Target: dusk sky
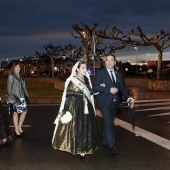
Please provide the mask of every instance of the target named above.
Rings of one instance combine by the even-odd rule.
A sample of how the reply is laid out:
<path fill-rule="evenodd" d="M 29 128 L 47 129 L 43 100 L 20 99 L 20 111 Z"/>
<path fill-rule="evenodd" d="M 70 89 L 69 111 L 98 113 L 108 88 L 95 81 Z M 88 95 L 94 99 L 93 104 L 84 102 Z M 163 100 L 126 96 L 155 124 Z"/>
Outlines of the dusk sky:
<path fill-rule="evenodd" d="M 71 36 L 71 33 L 75 31 L 71 28 L 73 24 L 80 24 L 80 21 L 87 25 L 91 26 L 96 22 L 100 23 L 98 27 L 105 29 L 108 24 L 111 27 L 115 26 L 126 33 L 132 29 L 136 30 L 137 26 L 140 26 L 147 35 L 156 35 L 161 29 L 170 33 L 170 0 L 96 0 L 0 0 L 0 62 L 6 58 L 13 59 L 18 59 L 27 56 L 31 56 L 35 55 L 35 51 L 43 52 L 43 46 L 51 43 L 54 45 L 67 45 L 70 43 L 73 45 L 81 45 L 80 41 Z M 152 47 L 138 47 L 138 60 L 148 60 L 149 55 L 150 53 L 150 60 L 154 60 L 157 55 L 156 49 Z M 135 50 L 132 46 L 120 51 L 116 51 L 116 56 L 122 61 L 135 61 Z M 163 59 L 167 59 L 170 58 L 170 47 L 164 51 L 164 55 Z"/>

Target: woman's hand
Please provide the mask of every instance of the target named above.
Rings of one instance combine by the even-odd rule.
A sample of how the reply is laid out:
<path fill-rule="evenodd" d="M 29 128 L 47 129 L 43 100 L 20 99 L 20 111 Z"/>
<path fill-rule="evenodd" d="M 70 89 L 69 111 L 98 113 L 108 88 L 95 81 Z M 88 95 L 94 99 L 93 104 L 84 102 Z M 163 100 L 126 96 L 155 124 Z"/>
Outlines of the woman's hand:
<path fill-rule="evenodd" d="M 62 116 L 62 112 L 59 112 L 58 115 L 61 116 Z"/>

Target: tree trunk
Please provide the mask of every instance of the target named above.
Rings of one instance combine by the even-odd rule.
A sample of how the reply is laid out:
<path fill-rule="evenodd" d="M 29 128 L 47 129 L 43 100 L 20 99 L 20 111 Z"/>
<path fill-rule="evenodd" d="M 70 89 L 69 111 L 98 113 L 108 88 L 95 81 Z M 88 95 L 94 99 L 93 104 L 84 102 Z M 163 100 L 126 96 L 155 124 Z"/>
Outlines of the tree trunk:
<path fill-rule="evenodd" d="M 157 70 L 157 79 L 160 79 L 160 75 L 162 68 L 162 50 L 158 50 L 158 57 Z"/>
<path fill-rule="evenodd" d="M 88 49 L 89 49 L 89 43 L 88 43 L 84 45 L 84 61 L 86 64 L 88 69 L 89 65 L 89 59 L 90 61 Z"/>
<path fill-rule="evenodd" d="M 86 45 L 84 45 L 84 61 L 86 64 L 87 66 L 87 60 L 88 50 L 88 46 Z"/>
<path fill-rule="evenodd" d="M 101 68 L 101 58 L 100 54 L 97 55 L 98 59 L 98 64 L 100 70 Z"/>
<path fill-rule="evenodd" d="M 52 76 L 53 79 L 54 77 L 54 61 L 53 56 L 50 56 L 51 64 Z"/>

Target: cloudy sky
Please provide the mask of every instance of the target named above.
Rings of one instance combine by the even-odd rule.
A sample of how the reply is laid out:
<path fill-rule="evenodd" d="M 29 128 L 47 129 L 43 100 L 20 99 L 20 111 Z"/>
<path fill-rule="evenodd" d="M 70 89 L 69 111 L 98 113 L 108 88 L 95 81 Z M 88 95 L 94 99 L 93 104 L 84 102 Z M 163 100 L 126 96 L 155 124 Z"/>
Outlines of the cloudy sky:
<path fill-rule="evenodd" d="M 108 25 L 111 27 L 116 26 L 124 32 L 127 32 L 132 29 L 136 30 L 137 26 L 140 26 L 147 35 L 153 35 L 158 33 L 161 29 L 170 33 L 170 0 L 0 0 L 0 60 L 17 58 L 34 55 L 36 51 L 43 52 L 43 46 L 51 43 L 54 45 L 67 45 L 70 43 L 73 45 L 81 45 L 79 41 L 70 35 L 73 31 L 72 26 L 74 24 L 80 24 L 80 21 L 87 25 L 91 26 L 96 22 L 98 22 L 100 27 L 104 29 Z M 116 56 L 123 61 L 135 61 L 136 52 L 134 48 L 130 47 L 116 52 Z M 138 60 L 148 60 L 149 57 L 148 52 L 150 55 L 150 60 L 154 60 L 157 55 L 156 49 L 147 47 L 143 48 L 139 46 L 138 51 Z M 168 59 L 170 49 L 164 50 L 164 59 Z"/>

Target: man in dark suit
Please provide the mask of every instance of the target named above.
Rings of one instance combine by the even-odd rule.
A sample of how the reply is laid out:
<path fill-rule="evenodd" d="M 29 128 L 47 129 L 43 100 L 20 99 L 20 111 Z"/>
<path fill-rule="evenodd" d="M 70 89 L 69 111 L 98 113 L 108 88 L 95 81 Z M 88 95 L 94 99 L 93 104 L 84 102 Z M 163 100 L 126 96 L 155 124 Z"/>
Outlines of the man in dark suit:
<path fill-rule="evenodd" d="M 117 152 L 115 145 L 115 139 L 113 131 L 113 122 L 119 106 L 119 90 L 132 106 L 129 107 L 133 107 L 134 99 L 129 97 L 128 91 L 122 80 L 120 73 L 118 71 L 114 70 L 114 67 L 116 63 L 115 56 L 109 53 L 106 57 L 105 64 L 106 68 L 104 68 L 98 71 L 96 75 L 93 83 L 93 87 L 94 91 L 99 92 L 99 93 L 96 98 L 96 105 L 100 110 L 102 114 L 104 127 L 103 138 L 103 145 L 107 147 L 111 152 L 111 154 L 116 154 Z"/>

